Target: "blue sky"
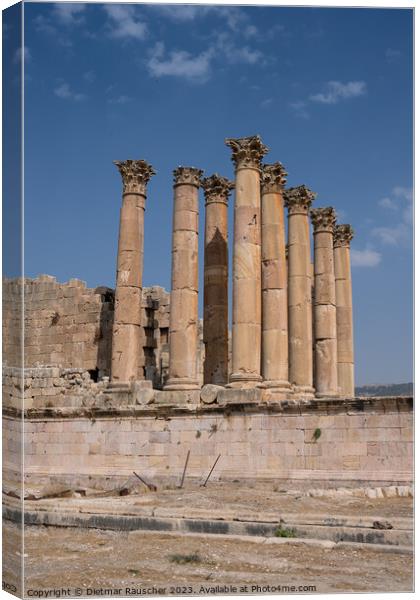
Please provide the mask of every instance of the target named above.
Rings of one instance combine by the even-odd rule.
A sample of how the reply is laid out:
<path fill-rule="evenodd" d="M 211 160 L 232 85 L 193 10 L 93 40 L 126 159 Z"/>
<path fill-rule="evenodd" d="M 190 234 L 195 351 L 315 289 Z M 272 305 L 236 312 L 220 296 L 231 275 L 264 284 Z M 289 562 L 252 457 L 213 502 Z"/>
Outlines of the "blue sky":
<path fill-rule="evenodd" d="M 351 223 L 356 233 L 352 250 L 356 354 L 356 377 L 358 384 L 412 380 L 412 11 L 406 10 L 256 7 L 171 6 L 25 3 L 25 174 L 26 276 L 49 273 L 64 281 L 77 276 L 91 285 L 114 285 L 122 181 L 112 161 L 144 157 L 158 172 L 149 185 L 146 215 L 144 284 L 170 286 L 172 195 L 172 170 L 181 163 L 233 177 L 233 168 L 224 138 L 259 134 L 270 149 L 267 162 L 281 160 L 289 173 L 288 185 L 306 184 L 318 194 L 315 206 L 335 205 L 341 222 Z M 204 209 L 201 197 L 201 232 L 204 222 Z"/>

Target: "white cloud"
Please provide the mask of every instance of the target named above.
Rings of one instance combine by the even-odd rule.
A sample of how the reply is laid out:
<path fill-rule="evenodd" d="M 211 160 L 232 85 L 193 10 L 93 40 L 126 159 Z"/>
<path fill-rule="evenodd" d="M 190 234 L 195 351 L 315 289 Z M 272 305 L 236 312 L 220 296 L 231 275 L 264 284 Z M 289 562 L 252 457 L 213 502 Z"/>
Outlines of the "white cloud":
<path fill-rule="evenodd" d="M 260 103 L 261 108 L 265 109 L 271 106 L 273 102 L 273 98 L 268 98 L 264 100 Z"/>
<path fill-rule="evenodd" d="M 33 20 L 33 24 L 36 31 L 42 33 L 54 35 L 57 33 L 57 29 L 52 25 L 49 19 L 42 15 L 37 15 Z"/>
<path fill-rule="evenodd" d="M 83 77 L 87 82 L 92 83 L 95 81 L 96 77 L 94 71 L 88 71 L 83 74 Z"/>
<path fill-rule="evenodd" d="M 351 253 L 351 263 L 353 267 L 376 267 L 381 261 L 381 254 L 374 250 L 367 248 L 363 250 L 359 250 L 352 248 Z"/>
<path fill-rule="evenodd" d="M 397 49 L 387 48 L 385 55 L 387 62 L 391 63 L 395 63 L 398 62 L 402 55 L 401 51 Z"/>
<path fill-rule="evenodd" d="M 78 93 L 73 90 L 68 83 L 64 82 L 57 86 L 54 90 L 54 94 L 58 97 L 62 99 L 77 101 L 85 100 L 86 96 L 84 94 Z"/>
<path fill-rule="evenodd" d="M 229 29 L 236 31 L 240 26 L 248 22 L 248 17 L 242 9 L 234 6 L 196 5 L 156 5 L 155 8 L 163 15 L 177 22 L 189 22 L 206 16 L 211 14 L 224 20 Z"/>
<path fill-rule="evenodd" d="M 310 117 L 309 113 L 306 108 L 307 104 L 303 101 L 298 101 L 290 103 L 290 107 L 292 108 L 295 113 L 296 116 L 303 119 L 309 119 Z"/>
<path fill-rule="evenodd" d="M 134 5 L 112 4 L 102 5 L 110 20 L 109 29 L 110 36 L 118 39 L 121 38 L 125 39 L 130 38 L 142 40 L 147 36 L 147 24 L 140 20 L 136 14 L 136 9 Z"/>
<path fill-rule="evenodd" d="M 164 16 L 178 22 L 189 22 L 206 15 L 216 7 L 211 6 L 185 5 L 157 5 L 153 7 L 156 9 Z"/>
<path fill-rule="evenodd" d="M 118 105 L 122 105 L 126 104 L 132 100 L 132 98 L 128 96 L 124 95 L 120 95 L 119 97 L 107 99 L 109 104 Z"/>
<path fill-rule="evenodd" d="M 222 54 L 228 63 L 233 64 L 237 64 L 241 63 L 254 65 L 255 64 L 263 62 L 264 58 L 263 54 L 257 49 L 252 49 L 247 46 L 238 46 L 233 40 L 231 35 L 225 32 L 217 34 L 217 38 L 213 49 L 216 54 Z"/>
<path fill-rule="evenodd" d="M 60 22 L 64 24 L 69 26 L 78 24 L 82 23 L 85 19 L 81 15 L 86 9 L 86 4 L 80 3 L 73 3 L 61 2 L 53 5 L 54 6 L 53 10 L 54 14 Z"/>
<path fill-rule="evenodd" d="M 393 200 L 388 197 L 384 197 L 378 201 L 378 205 L 384 208 L 392 210 L 397 210 L 397 203 Z"/>
<path fill-rule="evenodd" d="M 411 242 L 413 233 L 412 229 L 413 213 L 413 190 L 402 186 L 393 187 L 391 198 L 387 197 L 381 199 L 378 203 L 381 207 L 395 212 L 399 212 L 401 218 L 391 226 L 377 227 L 373 229 L 373 235 L 379 238 L 382 243 L 386 245 L 399 246 L 408 246 Z"/>
<path fill-rule="evenodd" d="M 389 245 L 398 246 L 402 244 L 406 244 L 410 237 L 411 233 L 411 228 L 404 223 L 398 223 L 397 225 L 390 227 L 378 227 L 373 229 L 373 235 L 379 238 L 382 243 Z"/>
<path fill-rule="evenodd" d="M 254 25 L 250 25 L 246 26 L 243 33 L 244 33 L 245 37 L 253 37 L 258 35 L 258 30 L 256 26 Z"/>
<path fill-rule="evenodd" d="M 366 94 L 367 88 L 365 81 L 352 81 L 345 83 L 338 81 L 328 81 L 325 92 L 312 95 L 308 98 L 312 101 L 327 104 L 335 104 L 341 100 L 362 96 L 362 95 Z"/>
<path fill-rule="evenodd" d="M 184 78 L 194 82 L 203 83 L 209 79 L 211 68 L 210 62 L 213 54 L 211 50 L 205 51 L 195 56 L 186 51 L 180 50 L 171 51 L 166 54 L 163 42 L 159 42 L 154 47 L 147 62 L 147 67 L 151 75 L 155 77 L 171 76 Z"/>
<path fill-rule="evenodd" d="M 23 48 L 18 48 L 15 53 L 13 61 L 15 62 L 13 63 L 18 63 L 22 61 L 22 56 L 25 63 L 27 63 L 31 61 L 32 60 L 32 56 L 30 51 L 28 47 L 24 46 Z"/>

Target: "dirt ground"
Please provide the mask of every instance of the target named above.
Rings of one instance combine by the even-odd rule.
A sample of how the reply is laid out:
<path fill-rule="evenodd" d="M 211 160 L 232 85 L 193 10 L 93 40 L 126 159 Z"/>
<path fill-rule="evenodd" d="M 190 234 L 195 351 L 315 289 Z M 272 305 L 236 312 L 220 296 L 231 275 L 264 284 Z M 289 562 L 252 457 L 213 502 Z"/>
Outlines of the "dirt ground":
<path fill-rule="evenodd" d="M 292 495 L 276 485 L 265 483 L 252 483 L 248 484 L 229 482 L 210 482 L 207 487 L 200 487 L 197 483 L 187 482 L 182 490 L 174 486 L 159 486 L 157 492 L 151 492 L 142 484 L 138 484 L 133 477 L 127 485 L 131 492 L 130 496 L 97 497 L 46 499 L 39 501 L 25 501 L 26 510 L 36 509 L 37 504 L 46 507 L 55 507 L 58 501 L 62 510 L 66 510 L 66 505 L 74 507 L 79 506 L 83 509 L 89 509 L 99 505 L 104 509 L 112 505 L 112 512 L 135 511 L 136 507 L 156 508 L 160 507 L 182 509 L 200 509 L 223 513 L 230 511 L 242 511 L 248 513 L 268 512 L 289 513 L 314 513 L 336 515 L 354 515 L 390 517 L 411 517 L 413 512 L 413 499 L 400 497 L 376 499 L 340 496 L 334 498 L 305 496 L 304 492 L 297 490 Z M 93 494 L 99 494 L 93 490 Z"/>
<path fill-rule="evenodd" d="M 272 586 L 272 593 L 281 593 L 279 586 L 316 586 L 316 592 L 374 592 L 411 591 L 413 583 L 413 561 L 412 556 L 374 551 L 374 547 L 363 549 L 334 548 L 330 549 L 288 544 L 276 545 L 205 536 L 190 536 L 137 532 L 119 532 L 49 527 L 27 527 L 25 540 L 26 591 L 70 588 L 72 595 L 89 595 L 87 588 L 118 589 L 121 596 L 127 595 L 126 588 L 137 590 L 153 586 L 167 594 L 183 594 L 200 594 L 200 586 L 207 588 L 229 585 L 239 587 L 247 585 L 249 592 L 259 593 L 251 586 Z M 16 561 L 17 526 L 5 521 L 3 531 L 7 551 L 3 578 L 7 581 L 11 576 L 11 565 L 6 558 L 11 550 Z M 308 593 L 315 592 L 314 588 L 306 589 Z"/>
<path fill-rule="evenodd" d="M 26 576 L 25 589 L 43 591 L 39 597 L 58 598 L 52 591 L 47 597 L 44 590 L 71 589 L 68 593 L 61 592 L 61 596 L 110 595 L 107 590 L 114 589 L 113 596 L 150 595 L 155 587 L 159 595 L 209 595 L 226 592 L 224 586 L 234 586 L 239 594 L 242 586 L 249 586 L 243 593 L 286 593 L 293 586 L 307 586 L 299 592 L 372 592 L 411 591 L 413 584 L 413 560 L 412 555 L 378 551 L 373 544 L 362 549 L 343 547 L 325 548 L 294 543 L 280 544 L 219 536 L 193 535 L 139 531 L 121 532 L 76 528 L 39 526 L 25 528 L 24 559 Z M 413 498 L 372 499 L 352 497 L 318 498 L 309 497 L 298 491 L 291 494 L 272 485 L 249 485 L 212 482 L 204 489 L 189 481 L 182 491 L 173 486 L 153 492 L 147 491 L 143 485 L 133 488 L 129 496 L 52 498 L 25 502 L 25 510 L 69 510 L 93 513 L 136 514 L 145 509 L 164 508 L 184 511 L 207 510 L 222 514 L 232 511 L 248 513 L 283 513 L 361 516 L 377 516 L 382 518 L 411 517 L 413 509 Z M 4 580 L 15 583 L 21 551 L 17 526 L 4 520 Z M 13 499 L 5 498 L 6 505 Z"/>

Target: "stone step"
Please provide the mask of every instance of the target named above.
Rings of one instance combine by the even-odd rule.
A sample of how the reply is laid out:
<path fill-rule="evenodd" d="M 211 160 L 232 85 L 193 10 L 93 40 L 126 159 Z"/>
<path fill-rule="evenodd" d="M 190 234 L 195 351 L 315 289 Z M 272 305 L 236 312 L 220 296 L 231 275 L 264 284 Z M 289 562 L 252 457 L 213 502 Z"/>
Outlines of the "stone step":
<path fill-rule="evenodd" d="M 43 525 L 106 529 L 125 531 L 142 530 L 168 532 L 172 531 L 198 533 L 273 537 L 307 538 L 329 540 L 335 543 L 343 542 L 411 547 L 413 543 L 413 531 L 408 529 L 378 529 L 372 522 L 372 527 L 341 525 L 333 525 L 329 523 L 318 525 L 298 523 L 290 515 L 288 520 L 284 519 L 274 522 L 229 520 L 225 519 L 183 518 L 126 514 L 117 514 L 110 512 L 94 513 L 92 508 L 92 512 L 63 511 L 45 510 L 24 510 L 24 520 L 26 525 Z M 21 521 L 21 511 L 17 508 L 4 506 L 3 512 L 4 518 L 17 522 Z"/>

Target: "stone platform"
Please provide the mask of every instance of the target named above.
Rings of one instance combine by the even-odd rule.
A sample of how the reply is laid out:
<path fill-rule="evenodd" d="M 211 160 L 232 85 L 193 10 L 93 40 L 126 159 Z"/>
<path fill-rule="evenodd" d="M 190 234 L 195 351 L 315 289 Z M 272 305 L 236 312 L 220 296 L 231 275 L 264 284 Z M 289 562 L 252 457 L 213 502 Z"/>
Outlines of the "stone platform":
<path fill-rule="evenodd" d="M 413 476 L 413 407 L 411 398 L 399 397 L 313 400 L 266 401 L 266 390 L 220 390 L 212 404 L 206 404 L 200 398 L 200 391 L 178 392 L 155 391 L 141 387 L 87 393 L 76 401 L 60 406 L 40 406 L 22 411 L 14 406 L 5 406 L 3 419 L 6 465 L 5 480 L 12 482 L 19 479 L 14 467 L 19 461 L 21 449 L 18 439 L 24 415 L 25 479 L 27 483 L 48 482 L 86 485 L 87 479 L 103 486 L 126 478 L 136 471 L 149 478 L 169 482 L 180 479 L 189 452 L 186 478 L 201 479 L 206 476 L 219 456 L 213 477 L 220 480 L 268 480 L 278 482 L 296 482 L 313 488 L 316 481 L 324 487 L 332 484 L 351 486 L 366 482 L 376 485 L 394 485 L 411 483 Z"/>

